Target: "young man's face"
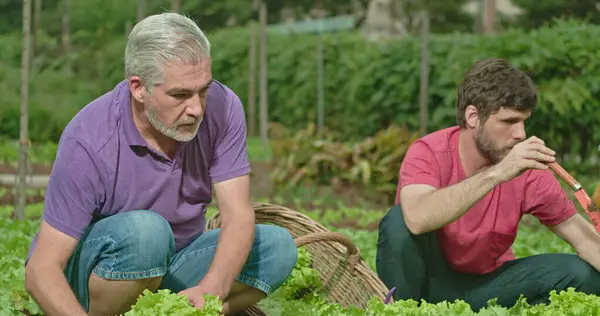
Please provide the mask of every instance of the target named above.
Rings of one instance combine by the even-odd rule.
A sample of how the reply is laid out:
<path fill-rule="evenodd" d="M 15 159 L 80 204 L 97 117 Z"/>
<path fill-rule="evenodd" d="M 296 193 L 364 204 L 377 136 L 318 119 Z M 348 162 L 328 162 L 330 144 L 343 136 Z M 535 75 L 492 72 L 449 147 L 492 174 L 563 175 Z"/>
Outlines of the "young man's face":
<path fill-rule="evenodd" d="M 189 141 L 195 137 L 205 112 L 208 89 L 212 81 L 212 76 L 210 59 L 206 58 L 197 64 L 168 64 L 163 71 L 163 83 L 153 87 L 152 94 L 144 99 L 144 108 L 149 122 L 158 131 L 166 136 L 175 140 L 184 142 Z"/>
<path fill-rule="evenodd" d="M 497 112 L 492 114 L 483 125 L 478 124 L 475 138 L 478 149 L 482 154 L 493 163 L 497 163 L 505 157 L 516 144 L 525 140 L 526 136 L 524 122 L 531 114 L 531 110 L 521 111 L 503 107 Z"/>

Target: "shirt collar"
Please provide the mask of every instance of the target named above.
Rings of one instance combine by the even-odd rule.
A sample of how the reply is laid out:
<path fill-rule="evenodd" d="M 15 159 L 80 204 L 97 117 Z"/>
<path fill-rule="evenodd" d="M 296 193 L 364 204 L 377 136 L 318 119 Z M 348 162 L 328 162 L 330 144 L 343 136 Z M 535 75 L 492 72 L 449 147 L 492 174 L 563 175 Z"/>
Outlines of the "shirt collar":
<path fill-rule="evenodd" d="M 117 103 L 121 109 L 122 117 L 122 130 L 129 147 L 143 147 L 161 156 L 163 156 L 150 147 L 147 141 L 143 138 L 134 121 L 133 117 L 131 99 L 131 94 L 127 80 L 124 80 L 117 85 Z M 180 153 L 185 144 L 177 141 L 176 148 L 176 154 Z"/>
<path fill-rule="evenodd" d="M 128 80 L 124 80 L 118 84 L 117 89 L 117 102 L 121 110 L 122 116 L 122 130 L 128 145 L 133 146 L 140 146 L 144 147 L 149 148 L 149 145 L 141 135 L 134 122 L 132 110 L 131 99 L 131 94 L 129 88 Z"/>

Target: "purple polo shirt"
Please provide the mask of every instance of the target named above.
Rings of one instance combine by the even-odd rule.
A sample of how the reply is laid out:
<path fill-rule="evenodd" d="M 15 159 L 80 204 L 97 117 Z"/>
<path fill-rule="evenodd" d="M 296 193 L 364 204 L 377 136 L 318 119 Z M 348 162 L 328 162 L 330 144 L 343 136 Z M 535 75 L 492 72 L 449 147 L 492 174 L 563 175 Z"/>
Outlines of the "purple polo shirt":
<path fill-rule="evenodd" d="M 61 232 L 79 239 L 94 217 L 112 215 L 133 210 L 151 210 L 163 216 L 172 225 L 177 251 L 189 244 L 204 229 L 206 207 L 212 200 L 211 184 L 248 174 L 251 170 L 246 149 L 246 127 L 244 111 L 240 100 L 228 87 L 214 80 L 209 89 L 206 111 L 197 135 L 191 142 L 181 143 L 173 160 L 150 148 L 134 125 L 127 81 L 122 81 L 114 89 L 88 104 L 69 123 L 62 134 L 46 192 L 43 219 Z M 37 239 L 37 234 L 31 245 L 29 257 Z"/>

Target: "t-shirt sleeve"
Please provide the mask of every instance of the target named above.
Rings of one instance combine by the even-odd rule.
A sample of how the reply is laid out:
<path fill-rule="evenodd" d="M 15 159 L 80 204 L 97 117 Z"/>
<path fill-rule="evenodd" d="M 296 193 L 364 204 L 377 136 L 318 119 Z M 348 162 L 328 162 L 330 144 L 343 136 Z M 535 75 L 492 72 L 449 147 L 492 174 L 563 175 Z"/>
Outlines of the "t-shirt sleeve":
<path fill-rule="evenodd" d="M 221 182 L 247 174 L 251 171 L 247 152 L 246 137 L 246 125 L 244 109 L 240 100 L 233 92 L 232 101 L 226 122 L 226 126 L 223 133 L 216 142 L 216 147 L 213 152 L 212 161 L 209 173 L 213 183 Z"/>
<path fill-rule="evenodd" d="M 543 225 L 550 226 L 558 224 L 562 222 L 578 212 L 572 201 L 567 196 L 557 179 L 550 170 L 535 170 L 531 171 L 526 181 L 524 193 L 524 212 L 535 216 Z"/>
<path fill-rule="evenodd" d="M 428 145 L 421 141 L 417 140 L 411 144 L 402 162 L 399 175 L 399 182 L 396 194 L 396 204 L 399 204 L 400 198 L 400 190 L 405 186 L 411 184 L 423 184 L 430 185 L 438 189 L 441 187 L 441 177 L 440 168 L 433 152 Z"/>
<path fill-rule="evenodd" d="M 72 237 L 79 239 L 90 222 L 95 210 L 100 206 L 105 193 L 99 170 L 99 159 L 84 142 L 73 138 L 63 138 L 60 143 L 46 190 L 43 214 L 43 220 L 58 230 Z"/>

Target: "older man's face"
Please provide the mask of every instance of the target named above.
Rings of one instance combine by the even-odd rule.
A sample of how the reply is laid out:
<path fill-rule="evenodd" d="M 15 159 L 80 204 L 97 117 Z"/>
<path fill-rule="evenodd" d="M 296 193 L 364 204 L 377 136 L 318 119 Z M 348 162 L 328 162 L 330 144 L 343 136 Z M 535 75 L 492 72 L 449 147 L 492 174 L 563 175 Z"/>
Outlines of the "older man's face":
<path fill-rule="evenodd" d="M 163 83 L 153 87 L 152 94 L 144 100 L 144 107 L 148 120 L 153 127 L 166 136 L 175 140 L 185 142 L 194 138 L 198 130 L 206 109 L 208 89 L 212 81 L 211 63 L 209 57 L 196 64 L 169 64 L 163 70 Z"/>

